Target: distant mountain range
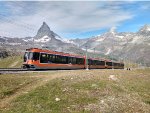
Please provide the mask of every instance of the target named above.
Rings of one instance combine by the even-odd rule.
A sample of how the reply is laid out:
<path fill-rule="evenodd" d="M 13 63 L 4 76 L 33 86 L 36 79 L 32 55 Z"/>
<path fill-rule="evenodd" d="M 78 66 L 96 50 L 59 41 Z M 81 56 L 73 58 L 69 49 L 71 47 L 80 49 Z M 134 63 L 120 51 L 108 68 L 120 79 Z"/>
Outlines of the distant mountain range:
<path fill-rule="evenodd" d="M 81 54 L 85 54 L 85 50 L 87 49 L 90 54 L 94 54 L 94 53 L 98 55 L 108 56 L 111 58 L 113 58 L 121 60 L 129 60 L 133 62 L 142 63 L 145 65 L 150 66 L 150 25 L 144 25 L 139 31 L 134 33 L 132 32 L 121 32 L 119 33 L 113 29 L 101 35 L 95 36 L 85 39 L 70 39 L 72 40 L 65 39 L 61 37 L 50 29 L 48 25 L 47 25 L 44 21 L 42 25 L 39 29 L 37 33 L 34 37 L 16 38 L 4 37 L 0 36 L 0 48 L 4 48 L 3 47 L 20 50 L 25 49 L 30 47 L 47 48 L 52 50 Z"/>

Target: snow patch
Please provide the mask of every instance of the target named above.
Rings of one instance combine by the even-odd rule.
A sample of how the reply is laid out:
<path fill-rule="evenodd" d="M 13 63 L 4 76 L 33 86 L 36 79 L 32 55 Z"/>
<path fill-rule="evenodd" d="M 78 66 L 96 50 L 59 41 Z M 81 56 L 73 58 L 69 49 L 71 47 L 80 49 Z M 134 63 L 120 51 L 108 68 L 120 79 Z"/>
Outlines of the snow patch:
<path fill-rule="evenodd" d="M 43 37 L 39 39 L 35 39 L 34 41 L 36 42 L 40 42 L 44 43 L 50 41 L 52 39 L 46 35 L 47 36 L 43 36 Z"/>
<path fill-rule="evenodd" d="M 32 38 L 30 39 L 21 39 L 26 42 L 33 41 L 35 39 Z"/>
<path fill-rule="evenodd" d="M 58 40 L 62 40 L 62 38 L 58 36 L 56 36 L 54 37 Z"/>
<path fill-rule="evenodd" d="M 87 52 L 91 52 L 94 53 L 95 52 L 96 53 L 101 52 L 96 50 L 94 51 L 94 49 L 88 49 L 87 48 Z M 86 51 L 86 49 L 84 48 L 80 48 L 85 51 Z"/>
<path fill-rule="evenodd" d="M 100 42 L 104 40 L 106 38 L 100 38 L 96 40 L 96 41 Z"/>
<path fill-rule="evenodd" d="M 150 28 L 148 27 L 145 28 L 140 31 L 150 31 Z"/>
<path fill-rule="evenodd" d="M 140 37 L 136 37 L 132 39 L 134 40 L 131 41 L 131 43 L 135 43 L 138 42 L 139 38 Z"/>
<path fill-rule="evenodd" d="M 125 37 L 123 36 L 115 36 L 118 38 L 123 39 Z"/>
<path fill-rule="evenodd" d="M 6 40 L 6 38 L 0 36 L 0 38 Z"/>
<path fill-rule="evenodd" d="M 65 43 L 69 43 L 76 44 L 74 42 L 69 40 L 65 38 L 62 38 L 58 36 L 55 36 L 56 39 L 61 41 Z"/>
<path fill-rule="evenodd" d="M 21 43 L 7 43 L 5 44 L 14 45 L 21 45 Z"/>
<path fill-rule="evenodd" d="M 147 31 L 150 31 L 150 28 L 147 28 Z"/>
<path fill-rule="evenodd" d="M 106 55 L 110 54 L 111 50 L 109 47 L 107 51 L 105 54 Z"/>

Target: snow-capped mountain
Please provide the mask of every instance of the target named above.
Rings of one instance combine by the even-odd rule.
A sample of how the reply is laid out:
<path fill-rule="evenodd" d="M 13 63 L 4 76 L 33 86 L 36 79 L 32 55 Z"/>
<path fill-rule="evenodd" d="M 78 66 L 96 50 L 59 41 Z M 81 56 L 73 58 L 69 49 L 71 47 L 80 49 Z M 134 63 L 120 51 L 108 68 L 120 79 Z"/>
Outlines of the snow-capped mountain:
<path fill-rule="evenodd" d="M 86 41 L 79 47 L 84 50 L 87 48 L 88 48 L 88 51 L 92 51 L 92 50 L 98 53 L 99 54 L 109 55 L 115 57 L 113 58 L 118 58 L 122 59 L 126 58 L 137 62 L 144 61 L 149 64 L 150 64 L 150 26 L 148 25 L 144 25 L 140 30 L 135 33 L 131 32 L 121 32 L 119 33 L 113 29 L 109 29 L 111 30 L 105 33 L 104 34 L 89 38 L 87 41 Z"/>
<path fill-rule="evenodd" d="M 62 43 L 70 43 L 72 42 L 67 39 L 60 37 L 58 34 L 54 33 L 46 23 L 47 22 L 43 22 L 42 26 L 40 27 L 37 33 L 34 37 L 29 37 L 23 38 L 24 41 L 29 42 L 34 42 L 36 45 L 36 43 L 43 44 L 53 43 L 53 41 L 55 45 L 56 42 L 59 43 L 57 42 Z"/>
<path fill-rule="evenodd" d="M 56 38 L 61 39 L 61 37 L 57 35 L 57 34 L 50 30 L 49 26 L 44 22 L 43 23 L 41 27 L 40 27 L 36 35 L 35 37 L 34 35 L 34 41 L 37 42 L 35 41 L 39 42 L 42 41 L 43 42 L 47 42 L 52 40 L 53 39 L 57 39 L 54 37 L 58 37 Z"/>
<path fill-rule="evenodd" d="M 42 26 L 40 27 L 36 35 L 36 36 L 33 37 L 34 41 L 40 43 L 46 43 L 50 42 L 57 41 L 64 43 L 72 43 L 70 41 L 64 38 L 61 38 L 58 34 L 54 33 L 46 23 L 47 22 L 43 22 Z"/>

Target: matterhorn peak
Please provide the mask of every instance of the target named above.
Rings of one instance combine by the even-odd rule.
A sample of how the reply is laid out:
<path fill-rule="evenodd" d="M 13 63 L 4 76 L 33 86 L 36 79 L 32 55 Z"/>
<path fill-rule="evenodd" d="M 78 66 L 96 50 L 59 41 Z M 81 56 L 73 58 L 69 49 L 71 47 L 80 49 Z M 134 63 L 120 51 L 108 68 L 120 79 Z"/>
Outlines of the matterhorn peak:
<path fill-rule="evenodd" d="M 57 42 L 61 42 L 59 41 L 66 43 L 70 43 L 69 40 L 62 38 L 51 30 L 50 29 L 48 25 L 47 26 L 46 22 L 43 22 L 43 23 L 39 29 L 35 37 L 34 38 L 35 40 L 34 41 L 39 43 L 40 42 L 44 43 L 51 42 L 55 41 L 55 44 L 57 39 Z"/>
<path fill-rule="evenodd" d="M 44 27 L 50 29 L 48 25 L 47 26 L 46 22 L 43 22 L 42 26 L 40 27 Z"/>
<path fill-rule="evenodd" d="M 42 26 L 40 27 L 39 31 L 43 32 L 47 32 L 51 31 L 50 28 L 46 23 L 47 22 L 43 22 Z"/>
<path fill-rule="evenodd" d="M 39 29 L 36 36 L 34 37 L 36 38 L 40 38 L 44 36 L 47 36 L 52 38 L 53 36 L 54 38 L 54 32 L 50 30 L 50 27 L 45 23 L 47 22 L 43 22 L 43 23 Z"/>

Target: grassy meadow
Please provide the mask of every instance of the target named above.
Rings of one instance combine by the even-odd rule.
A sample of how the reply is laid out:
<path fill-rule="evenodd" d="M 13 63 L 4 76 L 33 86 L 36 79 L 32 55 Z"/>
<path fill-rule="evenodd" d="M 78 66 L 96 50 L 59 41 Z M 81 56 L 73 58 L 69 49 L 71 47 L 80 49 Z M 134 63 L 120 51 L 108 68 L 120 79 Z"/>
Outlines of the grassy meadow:
<path fill-rule="evenodd" d="M 10 56 L 9 57 L 2 59 L 0 59 L 0 68 L 21 68 L 21 66 L 23 62 L 23 56 L 12 56 L 14 57 Z"/>
<path fill-rule="evenodd" d="M 5 113 L 136 113 L 150 113 L 150 69 L 146 69 L 144 70 L 134 70 L 130 71 L 124 70 L 88 70 L 90 71 L 82 70 L 66 70 L 60 71 L 40 72 L 16 74 L 9 75 L 5 74 L 6 75 L 0 75 L 0 88 L 1 86 L 0 93 L 0 112 Z"/>

